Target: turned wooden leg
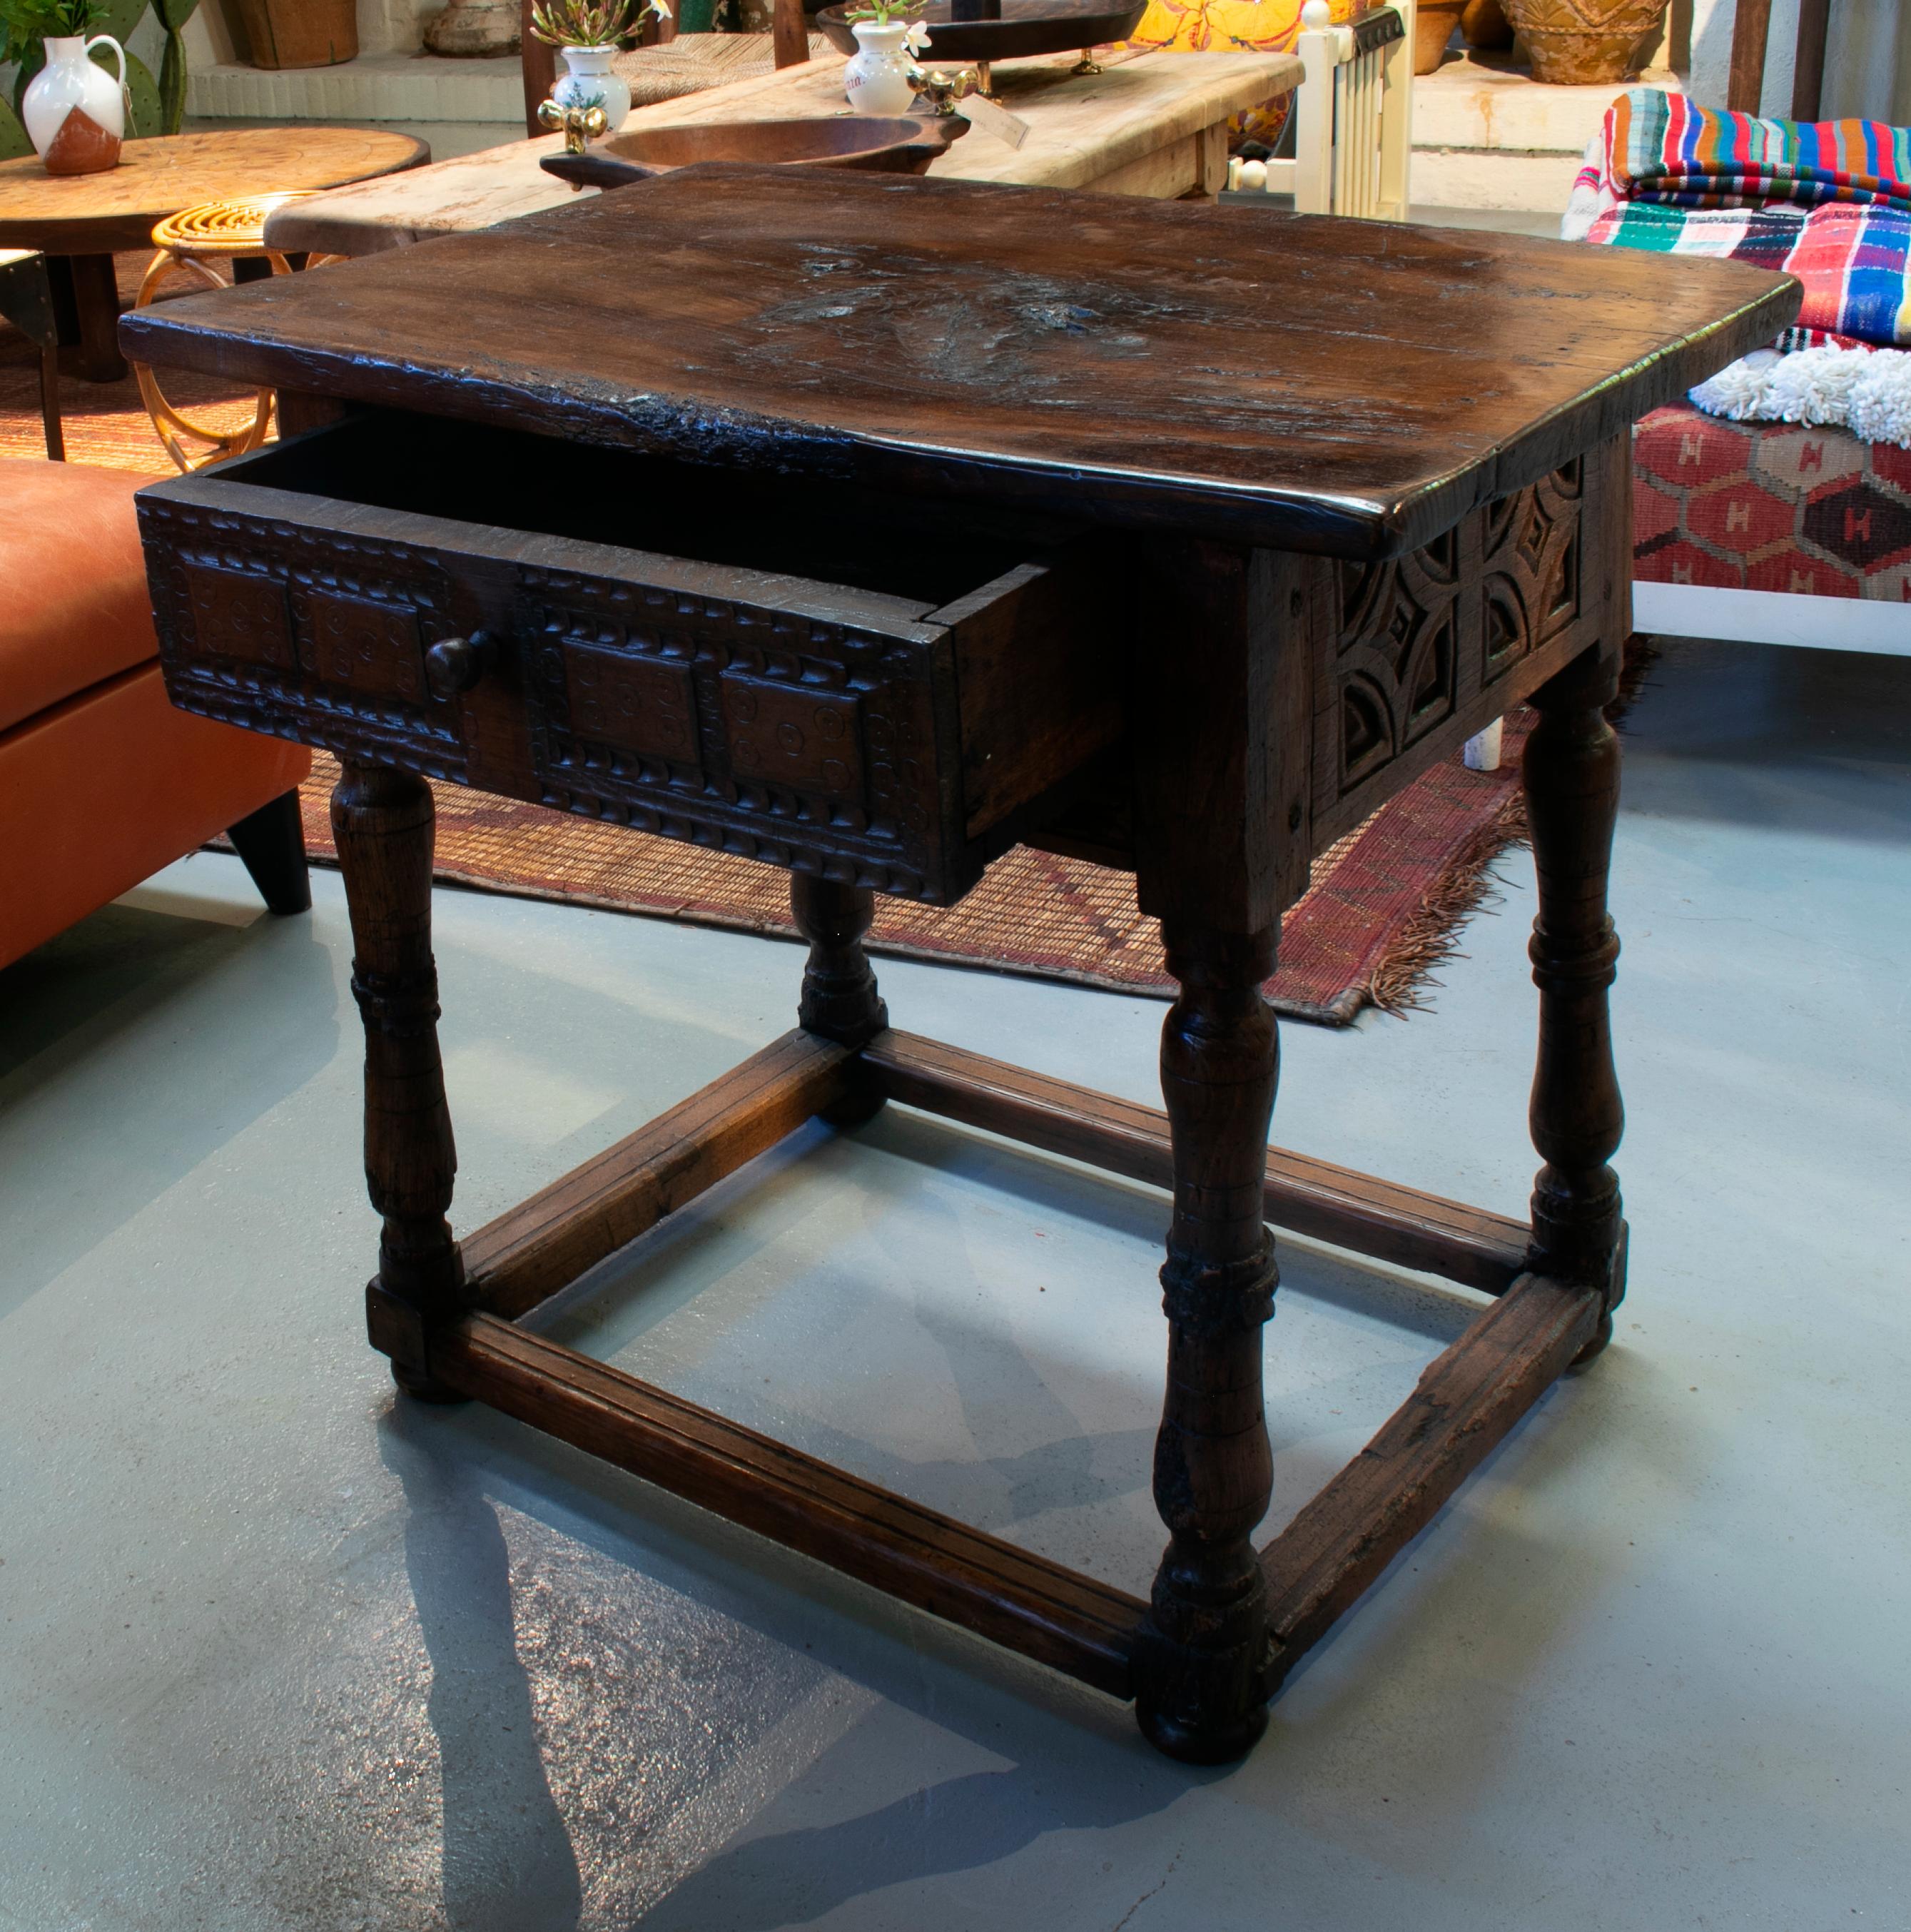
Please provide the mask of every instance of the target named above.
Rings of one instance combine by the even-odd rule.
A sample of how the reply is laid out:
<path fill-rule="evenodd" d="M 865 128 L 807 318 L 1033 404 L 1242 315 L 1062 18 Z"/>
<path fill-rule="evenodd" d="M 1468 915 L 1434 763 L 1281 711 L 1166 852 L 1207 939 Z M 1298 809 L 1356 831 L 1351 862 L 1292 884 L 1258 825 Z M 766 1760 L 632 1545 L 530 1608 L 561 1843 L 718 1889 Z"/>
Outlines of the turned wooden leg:
<path fill-rule="evenodd" d="M 1166 1390 L 1154 1461 L 1154 1496 L 1171 1538 L 1154 1585 L 1150 1618 L 1136 1655 L 1138 1719 L 1150 1740 L 1168 1755 L 1194 1762 L 1227 1762 L 1246 1754 L 1268 1720 L 1260 1683 L 1267 1640 L 1264 1576 L 1250 1538 L 1269 1504 L 1272 1471 L 1262 1388 L 1262 1327 L 1270 1316 L 1277 1276 L 1271 1234 L 1263 1219 L 1266 1150 L 1279 1070 L 1276 1020 L 1259 990 L 1274 966 L 1277 926 L 1251 934 L 1226 934 L 1163 922 L 1168 968 L 1181 988 L 1162 1030 L 1162 1083 L 1173 1144 L 1174 1204 L 1162 1281 L 1169 1328 Z"/>
<path fill-rule="evenodd" d="M 428 1401 L 461 1399 L 434 1381 L 428 1367 L 432 1331 L 459 1318 L 470 1306 L 460 1252 L 447 1221 L 457 1164 L 436 1028 L 440 1011 L 430 932 L 434 812 L 430 790 L 422 778 L 383 767 L 347 760 L 332 797 L 331 816 L 356 945 L 352 985 L 366 1031 L 364 1162 L 370 1200 L 382 1217 L 378 1275 L 368 1288 L 368 1318 L 374 1343 L 392 1357 L 394 1378 L 406 1391 Z"/>
<path fill-rule="evenodd" d="M 801 872 L 791 874 L 791 905 L 795 922 L 809 946 L 799 1006 L 799 1022 L 806 1030 L 846 1045 L 860 1046 L 889 1025 L 887 1012 L 862 942 L 874 916 L 872 892 Z M 859 1078 L 847 1096 L 820 1110 L 820 1118 L 845 1130 L 865 1123 L 879 1112 L 884 1101 L 872 1079 Z"/>
<path fill-rule="evenodd" d="M 1586 652 L 1533 695 L 1540 718 L 1525 748 L 1523 772 L 1538 878 L 1538 909 L 1529 951 L 1540 998 L 1538 1051 L 1529 1114 L 1533 1143 L 1544 1160 L 1532 1200 L 1531 1266 L 1562 1280 L 1598 1284 L 1606 1292 L 1606 1313 L 1600 1331 L 1580 1359 L 1589 1359 L 1610 1338 L 1612 1310 L 1624 1292 L 1626 1233 L 1617 1175 L 1608 1162 L 1622 1140 L 1624 1116 L 1612 1054 L 1608 998 L 1620 947 L 1606 904 L 1621 772 L 1618 739 L 1604 713 L 1616 688 L 1617 657 Z"/>

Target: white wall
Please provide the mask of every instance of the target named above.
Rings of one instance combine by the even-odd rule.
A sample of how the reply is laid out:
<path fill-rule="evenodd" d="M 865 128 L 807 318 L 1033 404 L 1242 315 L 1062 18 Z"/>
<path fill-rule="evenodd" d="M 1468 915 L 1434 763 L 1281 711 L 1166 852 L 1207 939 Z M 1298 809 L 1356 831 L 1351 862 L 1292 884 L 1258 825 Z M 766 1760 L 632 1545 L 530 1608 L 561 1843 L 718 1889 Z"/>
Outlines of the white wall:
<path fill-rule="evenodd" d="M 1904 123 L 1911 121 L 1911 0 L 1832 0 L 1822 112 L 1826 118 L 1861 116 Z M 1674 59 L 1695 99 L 1722 106 L 1726 97 L 1735 10 L 1734 0 L 1673 0 L 1672 43 Z M 1768 43 L 1766 80 L 1761 110 L 1766 115 L 1790 115 L 1798 16 L 1798 0 L 1774 0 Z"/>
<path fill-rule="evenodd" d="M 432 15 L 443 10 L 446 0 L 357 0 L 361 51 L 370 52 L 416 51 L 422 46 L 423 26 Z"/>

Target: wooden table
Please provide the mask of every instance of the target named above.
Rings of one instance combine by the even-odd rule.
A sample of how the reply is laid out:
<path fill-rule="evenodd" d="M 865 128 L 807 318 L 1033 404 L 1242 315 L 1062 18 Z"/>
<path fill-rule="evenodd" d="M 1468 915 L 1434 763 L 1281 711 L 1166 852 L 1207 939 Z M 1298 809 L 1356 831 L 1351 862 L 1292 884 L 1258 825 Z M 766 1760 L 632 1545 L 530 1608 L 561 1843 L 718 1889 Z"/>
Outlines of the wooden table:
<path fill-rule="evenodd" d="M 148 248 L 152 229 L 162 218 L 202 202 L 295 190 L 326 188 L 415 167 L 429 160 L 429 147 L 410 136 L 368 130 L 304 126 L 220 130 L 127 141 L 118 167 L 88 176 L 53 177 L 32 154 L 0 162 L 0 246 L 34 249 L 47 255 L 62 322 L 62 340 L 80 343 L 82 374 L 93 382 L 117 380 L 127 373 L 114 338 L 119 308 L 112 254 Z"/>
<path fill-rule="evenodd" d="M 994 70 L 1001 104 L 1028 123 L 1030 134 L 1018 149 L 975 127 L 930 169 L 931 176 L 1173 197 L 1193 191 L 1216 192 L 1225 180 L 1228 117 L 1300 84 L 1300 62 L 1286 54 L 1109 54 L 1101 75 L 1074 76 L 1075 54 L 1005 63 Z M 574 202 L 580 193 L 543 171 L 539 158 L 562 148 L 561 136 L 514 142 L 435 165 L 401 179 L 368 183 L 280 212 L 268 224 L 268 238 L 276 248 L 357 255 L 446 233 L 464 232 Z M 800 118 L 846 112 L 840 58 L 833 56 L 634 111 L 626 128 L 733 120 Z"/>
<path fill-rule="evenodd" d="M 1743 267 L 1506 237 L 962 183 L 709 167 L 472 235 L 129 316 L 122 331 L 138 356 L 302 393 L 314 434 L 140 496 L 168 686 L 184 708 L 330 748 L 344 761 L 332 806 L 367 1041 L 366 1170 L 383 1226 L 369 1327 L 414 1396 L 483 1400 L 906 1600 L 1124 1698 L 1161 1749 L 1202 1762 L 1246 1752 L 1281 1681 L 1558 1375 L 1603 1346 L 1624 1283 L 1627 1234 L 1611 1160 L 1622 1127 L 1606 1011 L 1618 947 L 1605 905 L 1619 748 L 1604 716 L 1630 620 L 1629 425 L 1790 321 L 1798 284 Z M 887 1102 L 928 1109 L 1172 1190 L 1164 1291 L 1168 1374 L 1154 1486 L 1170 1541 L 1148 1602 L 924 1508 L 524 1329 L 515 1318 L 812 1115 L 849 1127 Z M 430 776 L 790 868 L 796 920 L 811 944 L 796 1028 L 696 1096 L 460 1242 L 448 1225 L 455 1159 L 435 1035 Z M 1514 1219 L 1268 1147 L 1277 1028 L 1260 991 L 1312 856 L 1520 700 L 1538 707 L 1525 770 L 1537 868 L 1539 1048 L 1530 1126 L 1543 1162 L 1528 1215 Z M 877 890 L 945 904 L 1017 841 L 1128 866 L 1180 988 L 1162 1032 L 1160 1112 L 892 1030 L 861 944 Z M 1261 1358 L 1277 1277 L 1268 1220 L 1483 1292 L 1482 1311 L 1362 1454 L 1257 1552 L 1271 1480 Z"/>

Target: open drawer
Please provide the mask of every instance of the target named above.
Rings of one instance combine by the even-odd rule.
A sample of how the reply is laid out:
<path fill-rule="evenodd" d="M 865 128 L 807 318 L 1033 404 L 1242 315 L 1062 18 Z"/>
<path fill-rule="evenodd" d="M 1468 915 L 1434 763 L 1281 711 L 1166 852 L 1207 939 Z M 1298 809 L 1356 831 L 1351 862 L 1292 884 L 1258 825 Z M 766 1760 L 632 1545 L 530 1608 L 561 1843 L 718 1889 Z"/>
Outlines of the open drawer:
<path fill-rule="evenodd" d="M 362 758 L 936 903 L 959 898 L 986 862 L 1058 803 L 1082 766 L 1120 734 L 1121 660 L 1109 573 L 1092 546 L 1019 518 L 1009 526 L 948 504 L 883 500 L 812 481 L 753 477 L 436 418 L 376 412 L 348 418 L 206 472 L 148 486 L 137 499 L 167 687 L 181 708 Z"/>

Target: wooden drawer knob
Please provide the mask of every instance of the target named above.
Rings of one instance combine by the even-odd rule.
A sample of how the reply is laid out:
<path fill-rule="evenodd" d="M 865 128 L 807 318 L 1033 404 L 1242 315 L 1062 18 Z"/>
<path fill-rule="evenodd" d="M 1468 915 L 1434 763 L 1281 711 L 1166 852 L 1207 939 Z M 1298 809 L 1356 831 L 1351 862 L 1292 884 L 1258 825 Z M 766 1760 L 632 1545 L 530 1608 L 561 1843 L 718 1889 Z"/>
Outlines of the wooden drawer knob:
<path fill-rule="evenodd" d="M 491 634 L 479 629 L 467 638 L 446 638 L 431 646 L 425 653 L 427 680 L 433 694 L 446 700 L 472 690 L 482 679 L 496 641 Z"/>

